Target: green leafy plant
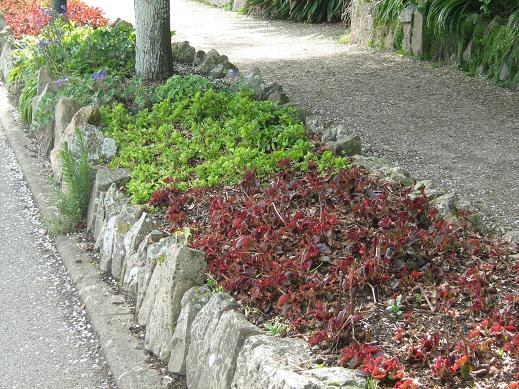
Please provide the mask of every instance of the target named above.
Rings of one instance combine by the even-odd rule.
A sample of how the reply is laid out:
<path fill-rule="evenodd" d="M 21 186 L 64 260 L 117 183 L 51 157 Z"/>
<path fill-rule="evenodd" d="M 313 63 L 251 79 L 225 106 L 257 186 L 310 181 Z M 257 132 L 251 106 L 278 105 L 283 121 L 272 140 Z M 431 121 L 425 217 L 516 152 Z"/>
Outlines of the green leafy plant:
<path fill-rule="evenodd" d="M 114 28 L 102 27 L 97 29 L 87 26 L 80 27 L 59 19 L 44 28 L 38 39 L 37 43 L 31 47 L 34 52 L 34 59 L 38 67 L 47 67 L 56 75 L 90 75 L 102 69 L 108 69 L 110 73 L 115 73 L 125 75 L 133 74 L 134 70 L 135 44 L 135 35 L 131 26 L 120 22 Z"/>
<path fill-rule="evenodd" d="M 398 17 L 401 12 L 410 4 L 415 4 L 415 0 L 382 0 L 377 3 L 375 17 L 378 23 L 383 24 L 392 24 Z"/>
<path fill-rule="evenodd" d="M 94 175 L 93 170 L 89 164 L 85 141 L 81 134 L 78 130 L 76 133 L 76 143 L 74 148 L 65 143 L 60 155 L 61 161 L 63 185 L 61 190 L 58 194 L 58 200 L 57 207 L 60 215 L 51 222 L 53 233 L 60 233 L 73 232 L 79 227 L 87 212 Z"/>
<path fill-rule="evenodd" d="M 388 311 L 392 314 L 398 316 L 402 314 L 403 313 L 402 304 L 402 295 L 399 295 L 395 298 L 391 298 L 393 299 L 388 300 L 388 305 L 386 308 L 387 312 Z"/>
<path fill-rule="evenodd" d="M 217 293 L 224 292 L 224 290 L 223 286 L 219 285 L 218 286 L 218 281 L 210 274 L 208 274 L 207 277 L 206 285 L 211 289 L 212 293 Z"/>
<path fill-rule="evenodd" d="M 270 18 L 312 22 L 328 22 L 337 21 L 341 19 L 344 9 L 349 5 L 349 1 L 345 0 L 308 0 L 297 2 L 286 0 L 248 0 L 246 4 L 247 11 L 253 13 L 262 15 Z"/>
<path fill-rule="evenodd" d="M 366 384 L 366 389 L 377 389 L 378 387 L 377 380 L 371 377 L 368 377 Z"/>
<path fill-rule="evenodd" d="M 103 107 L 102 112 L 105 134 L 116 140 L 119 152 L 112 162 L 111 166 L 129 168 L 133 172 L 128 188 L 135 202 L 139 203 L 148 201 L 152 193 L 159 188 L 172 185 L 182 190 L 238 182 L 243 176 L 244 170 L 255 170 L 260 178 L 278 170 L 277 163 L 288 158 L 300 168 L 304 169 L 313 161 L 323 170 L 329 167 L 346 167 L 346 159 L 334 157 L 329 151 L 317 156 L 313 150 L 313 145 L 307 137 L 304 127 L 297 117 L 296 109 L 278 106 L 275 102 L 254 100 L 249 97 L 228 91 L 204 90 L 209 84 L 196 77 L 176 77 L 155 94 L 156 99 L 168 97 L 150 109 L 134 114 L 120 104 L 113 107 Z"/>
<path fill-rule="evenodd" d="M 33 111 L 32 106 L 33 98 L 37 96 L 38 82 L 37 77 L 33 76 L 27 79 L 19 99 L 19 108 L 22 120 L 27 124 L 31 124 L 32 120 L 32 113 Z"/>
<path fill-rule="evenodd" d="M 38 69 L 44 67 L 48 69 L 57 77 L 67 76 L 71 78 L 75 76 L 81 78 L 85 75 L 91 76 L 102 69 L 106 69 L 108 74 L 126 77 L 133 75 L 135 60 L 135 34 L 130 24 L 118 23 L 114 28 L 104 27 L 95 29 L 89 26 L 79 26 L 61 19 L 57 19 L 42 30 L 41 34 L 35 37 L 25 37 L 15 43 L 16 48 L 12 54 L 13 67 L 8 77 L 9 82 L 18 82 L 36 73 Z"/>
<path fill-rule="evenodd" d="M 287 334 L 289 329 L 289 326 L 285 323 L 283 322 L 281 318 L 277 317 L 264 324 L 264 326 L 269 332 L 272 336 L 283 336 Z"/>

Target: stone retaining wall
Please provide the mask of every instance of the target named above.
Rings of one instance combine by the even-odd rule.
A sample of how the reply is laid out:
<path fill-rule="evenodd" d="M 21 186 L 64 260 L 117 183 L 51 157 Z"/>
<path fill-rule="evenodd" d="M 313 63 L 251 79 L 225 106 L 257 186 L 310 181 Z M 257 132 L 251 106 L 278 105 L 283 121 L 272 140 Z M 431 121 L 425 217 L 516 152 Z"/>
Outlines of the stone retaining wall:
<path fill-rule="evenodd" d="M 350 8 L 351 26 L 350 41 L 355 44 L 371 46 L 387 50 L 393 50 L 409 55 L 421 58 L 438 60 L 447 64 L 458 63 L 466 67 L 473 61 L 475 53 L 475 38 L 461 42 L 454 36 L 444 38 L 444 42 L 437 47 L 426 41 L 432 39 L 427 37 L 424 15 L 420 12 L 416 5 L 409 5 L 401 11 L 397 19 L 390 25 L 377 24 L 375 17 L 376 2 L 369 0 L 353 0 Z M 490 74 L 489 76 L 499 82 L 512 87 L 519 91 L 519 86 L 516 75 L 517 69 L 513 69 L 511 53 L 507 58 L 494 58 L 499 72 L 495 75 Z M 479 75 L 488 75 L 488 64 L 476 63 L 477 67 L 475 73 Z M 506 23 L 497 17 L 488 25 Z M 487 27 L 485 34 L 490 34 Z"/>
<path fill-rule="evenodd" d="M 281 388 L 285 389 L 364 388 L 366 380 L 356 372 L 345 368 L 316 368 L 315 359 L 306 342 L 298 339 L 282 338 L 266 335 L 262 330 L 251 323 L 239 311 L 237 302 L 229 294 L 212 292 L 205 284 L 206 263 L 204 253 L 187 247 L 181 234 L 172 236 L 162 232 L 158 221 L 148 214 L 139 206 L 131 204 L 120 188 L 129 178 L 129 173 L 121 169 L 111 169 L 100 167 L 97 172 L 88 214 L 88 230 L 96 238 L 95 247 L 99 251 L 101 269 L 115 278 L 123 290 L 136 301 L 136 310 L 139 324 L 145 327 L 145 348 L 166 364 L 170 372 L 186 375 L 189 389 L 250 389 Z"/>

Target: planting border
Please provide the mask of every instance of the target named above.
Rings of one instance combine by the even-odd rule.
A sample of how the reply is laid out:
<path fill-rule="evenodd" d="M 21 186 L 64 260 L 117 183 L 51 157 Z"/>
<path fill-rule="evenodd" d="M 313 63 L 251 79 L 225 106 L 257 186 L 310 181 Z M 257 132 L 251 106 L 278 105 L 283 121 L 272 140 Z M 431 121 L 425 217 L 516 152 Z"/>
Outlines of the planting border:
<path fill-rule="evenodd" d="M 205 260 L 202 253 L 183 246 L 184 236 L 165 236 L 158 228 L 159 222 L 129 202 L 124 193 L 117 190 L 129 178 L 125 171 L 100 168 L 97 173 L 88 213 L 88 228 L 93 234 L 101 254 L 100 267 L 119 281 L 123 289 L 136 300 L 139 323 L 146 327 L 145 347 L 168 365 L 170 372 L 185 374 L 190 388 L 258 388 L 270 387 L 297 388 L 364 387 L 364 379 L 351 370 L 342 368 L 328 368 L 312 369 L 312 357 L 307 345 L 298 339 L 284 339 L 265 335 L 236 310 L 237 302 L 226 293 L 214 293 L 203 286 L 205 279 Z M 71 237 L 58 237 L 56 243 L 77 285 L 111 368 L 120 387 L 163 387 L 158 374 L 148 367 L 143 352 L 129 333 L 121 334 L 116 329 L 128 327 L 132 317 L 129 307 L 125 305 L 114 308 L 106 298 L 107 286 L 102 283 L 96 270 L 85 258 Z M 21 128 L 15 125 L 10 112 L 2 112 L 0 118 L 27 177 L 30 186 L 44 215 L 51 216 L 53 192 L 41 177 L 34 161 L 25 155 L 23 148 L 28 143 Z M 305 124 L 310 132 L 322 133 L 332 150 L 342 150 L 353 144 L 355 153 L 360 152 L 360 139 L 347 132 L 345 138 L 337 139 L 340 129 L 324 125 L 321 117 L 305 117 Z M 353 162 L 391 181 L 414 184 L 415 180 L 406 172 L 390 165 L 387 161 L 371 157 L 357 156 Z M 440 193 L 437 189 L 434 195 L 437 207 L 445 202 L 445 216 L 454 217 L 457 204 L 452 207 L 453 195 Z M 223 78 L 231 64 L 215 61 L 207 73 Z M 184 42 L 178 52 L 194 62 L 196 50 Z M 435 191 L 428 182 L 416 183 L 416 191 L 423 187 L 429 192 Z M 261 86 L 261 76 L 256 69 L 249 78 Z M 267 96 L 281 100 L 281 89 Z M 74 117 L 69 121 L 75 128 L 81 119 Z M 473 226 L 483 228 L 474 214 Z M 220 59 L 215 51 L 204 55 Z M 1 98 L 7 102 L 4 90 Z"/>

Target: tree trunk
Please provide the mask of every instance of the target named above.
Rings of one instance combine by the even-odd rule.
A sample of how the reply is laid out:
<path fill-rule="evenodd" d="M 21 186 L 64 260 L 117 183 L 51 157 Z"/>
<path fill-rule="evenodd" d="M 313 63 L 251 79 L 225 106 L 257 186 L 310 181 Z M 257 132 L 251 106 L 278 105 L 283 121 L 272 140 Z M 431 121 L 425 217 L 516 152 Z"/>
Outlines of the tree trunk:
<path fill-rule="evenodd" d="M 52 0 L 52 11 L 53 15 L 62 15 L 66 13 L 67 0 Z"/>
<path fill-rule="evenodd" d="M 149 81 L 159 81 L 170 77 L 173 72 L 173 67 L 171 43 L 170 18 L 170 0 L 135 0 L 136 40 L 136 74 L 143 79 Z"/>

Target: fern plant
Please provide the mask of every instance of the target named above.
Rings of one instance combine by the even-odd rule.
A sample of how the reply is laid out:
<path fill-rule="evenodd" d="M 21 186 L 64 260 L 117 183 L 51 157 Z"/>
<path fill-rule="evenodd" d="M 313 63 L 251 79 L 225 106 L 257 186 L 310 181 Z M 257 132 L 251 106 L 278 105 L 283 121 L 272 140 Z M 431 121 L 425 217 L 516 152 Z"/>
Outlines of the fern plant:
<path fill-rule="evenodd" d="M 90 198 L 91 190 L 94 178 L 94 172 L 89 163 L 85 140 L 80 131 L 76 131 L 76 142 L 74 150 L 66 142 L 64 145 L 60 155 L 61 161 L 63 185 L 62 189 L 58 195 L 58 201 L 57 205 L 59 213 L 58 218 L 52 222 L 52 229 L 54 233 L 61 233 L 72 232 L 77 230 L 86 215 Z"/>

